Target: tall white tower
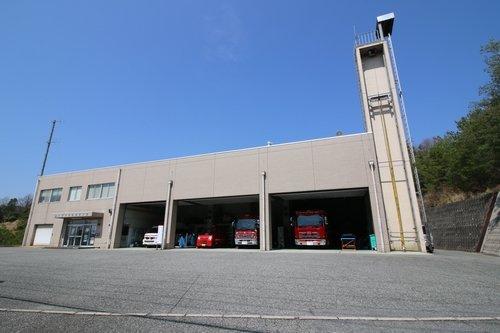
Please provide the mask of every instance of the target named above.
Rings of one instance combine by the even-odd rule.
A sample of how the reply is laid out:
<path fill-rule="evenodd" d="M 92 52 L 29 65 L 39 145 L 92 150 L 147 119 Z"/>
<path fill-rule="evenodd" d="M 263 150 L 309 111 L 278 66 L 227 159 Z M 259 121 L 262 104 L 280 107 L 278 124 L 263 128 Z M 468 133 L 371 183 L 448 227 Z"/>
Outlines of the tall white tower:
<path fill-rule="evenodd" d="M 425 242 L 422 227 L 422 218 L 426 219 L 423 207 L 419 210 L 420 190 L 418 183 L 418 174 L 413 172 L 414 164 L 413 150 L 406 120 L 404 107 L 391 40 L 392 29 L 394 21 L 394 13 L 378 16 L 375 31 L 356 35 L 355 46 L 355 56 L 366 131 L 373 133 L 374 142 L 377 158 L 376 165 L 380 178 L 390 246 L 390 250 L 399 251 L 420 251 L 425 252 Z M 417 183 L 413 182 L 416 176 Z"/>

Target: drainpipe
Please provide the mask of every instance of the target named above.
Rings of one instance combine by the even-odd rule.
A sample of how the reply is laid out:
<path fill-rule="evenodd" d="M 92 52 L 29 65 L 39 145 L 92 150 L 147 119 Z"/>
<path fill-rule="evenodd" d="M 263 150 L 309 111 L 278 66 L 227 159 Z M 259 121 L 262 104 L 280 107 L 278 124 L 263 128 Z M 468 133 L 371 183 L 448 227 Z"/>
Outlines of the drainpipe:
<path fill-rule="evenodd" d="M 25 232 L 23 238 L 22 246 L 28 246 L 27 244 L 28 240 L 28 236 L 32 220 L 33 210 L 34 212 L 35 203 L 37 199 L 38 190 L 40 182 L 40 177 L 38 177 L 36 182 L 34 194 L 32 198 L 32 201 L 28 218 L 27 224 L 25 228 Z"/>
<path fill-rule="evenodd" d="M 107 244 L 107 248 L 110 249 L 113 230 L 115 223 L 116 218 L 117 220 L 118 214 L 116 214 L 116 210 L 117 200 L 120 182 L 122 170 L 121 167 L 118 171 L 118 173 L 116 181 L 116 187 L 112 208 L 112 212 L 111 219 L 109 224 L 109 228 Z M 116 239 L 116 234 L 115 237 Z"/>
<path fill-rule="evenodd" d="M 166 240 L 167 236 L 170 236 L 171 230 L 171 223 L 168 223 L 170 212 L 171 191 L 173 183 L 173 181 L 169 179 L 167 190 L 167 195 L 165 211 L 162 240 L 161 248 L 163 251 L 166 247 Z M 167 233 L 167 226 L 169 226 L 170 227 Z"/>
<path fill-rule="evenodd" d="M 260 221 L 260 249 L 265 251 L 268 250 L 267 242 L 267 238 L 266 233 L 267 235 L 266 218 L 266 193 L 265 188 L 266 172 L 262 170 L 261 175 L 261 190 L 262 196 L 260 204 L 262 205 L 260 212 L 261 213 L 259 217 Z"/>
<path fill-rule="evenodd" d="M 378 196 L 377 192 L 377 188 L 375 180 L 374 169 L 375 171 L 375 165 L 374 161 L 369 161 L 369 164 L 371 172 L 375 202 L 376 207 L 377 221 L 380 232 L 380 237 L 381 247 L 384 252 L 385 250 L 384 237 L 381 218 L 379 204 Z"/>

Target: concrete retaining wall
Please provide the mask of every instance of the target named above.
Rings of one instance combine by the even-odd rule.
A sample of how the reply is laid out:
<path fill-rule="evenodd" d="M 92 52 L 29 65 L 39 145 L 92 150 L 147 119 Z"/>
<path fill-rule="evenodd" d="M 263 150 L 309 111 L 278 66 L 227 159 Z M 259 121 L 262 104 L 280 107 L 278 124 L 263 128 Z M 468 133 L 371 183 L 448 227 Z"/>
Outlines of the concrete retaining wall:
<path fill-rule="evenodd" d="M 500 197 L 497 192 L 497 194 L 494 206 L 492 207 L 488 225 L 486 229 L 484 240 L 481 248 L 481 252 L 491 254 L 500 255 Z"/>
<path fill-rule="evenodd" d="M 482 241 L 485 225 L 485 218 L 491 203 L 492 197 L 497 194 L 490 193 L 478 197 L 437 207 L 430 208 L 426 209 L 429 228 L 432 233 L 434 241 L 434 245 L 436 249 L 456 250 L 474 252 L 481 248 Z M 494 231 L 500 233 L 498 224 Z"/>

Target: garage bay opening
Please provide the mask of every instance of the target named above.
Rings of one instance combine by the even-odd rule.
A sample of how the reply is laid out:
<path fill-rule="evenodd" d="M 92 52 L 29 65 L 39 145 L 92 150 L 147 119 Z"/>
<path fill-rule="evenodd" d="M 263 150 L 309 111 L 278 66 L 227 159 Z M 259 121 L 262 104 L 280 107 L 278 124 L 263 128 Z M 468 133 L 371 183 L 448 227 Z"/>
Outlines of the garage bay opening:
<path fill-rule="evenodd" d="M 197 247 L 201 248 L 224 247 L 257 247 L 259 236 L 259 200 L 258 195 L 212 198 L 181 200 L 177 201 L 176 232 L 176 246 L 185 247 Z"/>
<path fill-rule="evenodd" d="M 123 210 L 123 217 L 121 229 L 120 247 L 156 246 L 161 245 L 161 234 L 158 238 L 158 232 L 162 233 L 165 213 L 165 201 L 159 202 L 131 203 L 122 205 L 121 210 Z"/>
<path fill-rule="evenodd" d="M 271 214 L 273 249 L 286 248 L 317 248 L 371 250 L 374 243 L 373 226 L 368 188 L 356 189 L 323 191 L 271 194 Z"/>

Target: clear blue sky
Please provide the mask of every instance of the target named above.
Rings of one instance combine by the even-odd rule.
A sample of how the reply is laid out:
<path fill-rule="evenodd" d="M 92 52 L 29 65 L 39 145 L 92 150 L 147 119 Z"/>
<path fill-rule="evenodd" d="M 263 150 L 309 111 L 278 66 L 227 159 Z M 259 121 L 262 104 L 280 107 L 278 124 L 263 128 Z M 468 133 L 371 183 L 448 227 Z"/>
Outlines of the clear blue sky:
<path fill-rule="evenodd" d="M 47 174 L 52 173 L 263 145 L 269 140 L 276 143 L 330 136 L 341 130 L 345 133 L 362 132 L 363 128 L 353 61 L 353 25 L 359 32 L 373 29 L 376 15 L 395 11 L 394 41 L 414 142 L 454 129 L 454 121 L 466 113 L 469 104 L 478 98 L 478 87 L 487 80 L 479 48 L 491 38 L 500 38 L 500 1 L 269 1 L 123 1 L 1 1 L 0 7 L 0 197 L 22 195 L 32 192 L 39 171 L 51 120 L 62 120 L 56 130 L 55 141 L 47 166 Z"/>

